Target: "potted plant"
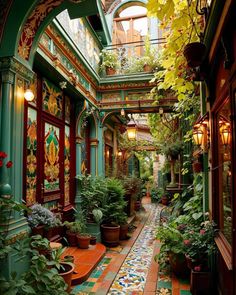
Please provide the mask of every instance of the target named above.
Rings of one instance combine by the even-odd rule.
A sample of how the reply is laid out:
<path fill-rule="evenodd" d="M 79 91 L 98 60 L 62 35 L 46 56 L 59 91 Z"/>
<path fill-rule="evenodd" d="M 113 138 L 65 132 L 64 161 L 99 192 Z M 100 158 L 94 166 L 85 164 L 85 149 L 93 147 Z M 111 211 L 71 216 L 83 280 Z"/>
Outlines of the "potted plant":
<path fill-rule="evenodd" d="M 40 204 L 34 204 L 34 205 L 30 207 L 27 217 L 28 223 L 32 230 L 32 234 L 39 234 L 42 236 L 45 234 L 48 229 L 51 229 L 60 225 L 61 225 L 61 223 L 58 217 L 52 212 L 51 211 Z"/>
<path fill-rule="evenodd" d="M 97 176 L 93 177 L 90 175 L 83 175 L 76 177 L 80 180 L 81 188 L 81 209 L 85 217 L 86 223 L 86 232 L 97 238 L 97 242 L 101 240 L 100 222 L 101 223 L 103 216 L 103 210 L 107 193 L 107 189 L 106 178 Z"/>
<path fill-rule="evenodd" d="M 199 67 L 202 63 L 204 59 L 206 51 L 206 45 L 201 42 L 194 42 L 187 44 L 184 48 L 184 49 L 183 53 L 187 61 L 188 66 L 192 68 Z"/>
<path fill-rule="evenodd" d="M 105 70 L 107 75 L 113 75 L 116 73 L 116 69 L 117 69 L 119 65 L 118 60 L 118 55 L 115 50 L 111 50 L 103 49 L 100 54 L 102 61 L 100 67 L 101 70 Z"/>
<path fill-rule="evenodd" d="M 80 215 L 79 221 L 80 223 L 80 231 L 77 235 L 77 243 L 78 247 L 82 249 L 86 249 L 89 248 L 90 240 L 91 236 L 90 234 L 86 232 L 86 227 L 85 220 L 83 215 Z"/>
<path fill-rule="evenodd" d="M 213 284 L 213 276 L 209 262 L 210 261 L 210 257 L 216 253 L 217 249 L 214 238 L 216 234 L 215 223 L 207 219 L 199 225 L 187 225 L 184 234 L 184 240 L 186 256 L 188 262 L 188 266 L 191 270 L 191 278 L 190 287 L 192 294 L 199 294 L 197 293 L 205 294 L 209 294 L 212 288 Z"/>
<path fill-rule="evenodd" d="M 158 227 L 156 238 L 160 240 L 161 244 L 160 253 L 155 258 L 159 258 L 159 262 L 162 267 L 166 267 L 166 261 L 169 261 L 172 271 L 178 276 L 185 276 L 189 273 L 186 262 L 185 255 L 185 248 L 183 235 L 179 229 L 178 231 L 177 225 L 173 222 L 164 223 Z"/>
<path fill-rule="evenodd" d="M 64 280 L 67 285 L 67 292 L 69 293 L 71 289 L 72 273 L 73 275 L 74 268 L 74 264 L 68 261 L 65 261 L 65 257 L 63 260 L 63 254 L 65 250 L 65 248 L 61 247 L 53 249 L 52 248 L 51 258 L 48 264 L 49 265 L 56 268 L 57 269 L 59 274 Z"/>
<path fill-rule="evenodd" d="M 48 239 L 46 238 L 42 238 L 42 236 L 40 235 L 34 235 L 31 240 L 31 246 L 33 250 L 36 250 L 40 253 L 38 254 L 45 255 L 46 257 L 50 257 L 51 253 L 50 243 Z"/>
<path fill-rule="evenodd" d="M 118 222 L 120 226 L 120 230 L 119 239 L 121 240 L 125 240 L 127 239 L 128 229 L 129 227 L 127 214 L 125 212 L 121 212 L 117 221 Z"/>
<path fill-rule="evenodd" d="M 110 246 L 117 246 L 119 243 L 119 236 L 120 232 L 119 217 L 124 211 L 126 203 L 124 197 L 125 191 L 122 184 L 120 180 L 113 178 L 107 178 L 107 187 L 108 191 L 107 195 L 106 204 L 104 208 L 104 219 L 101 225 L 102 235 L 102 239 L 104 243 Z"/>
<path fill-rule="evenodd" d="M 67 230 L 66 231 L 66 235 L 69 245 L 73 247 L 77 246 L 77 236 L 81 230 L 81 224 L 79 220 L 71 222 L 66 221 L 64 222 L 64 226 L 65 226 Z"/>

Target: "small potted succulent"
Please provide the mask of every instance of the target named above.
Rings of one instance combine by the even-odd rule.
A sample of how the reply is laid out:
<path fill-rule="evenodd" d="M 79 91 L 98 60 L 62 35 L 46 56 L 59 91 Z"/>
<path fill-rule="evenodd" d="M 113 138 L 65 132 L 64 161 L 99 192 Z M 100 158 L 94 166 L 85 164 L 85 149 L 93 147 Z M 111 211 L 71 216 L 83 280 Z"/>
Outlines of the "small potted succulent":
<path fill-rule="evenodd" d="M 65 221 L 64 224 L 64 225 L 67 229 L 66 234 L 69 245 L 73 247 L 77 246 L 77 236 L 81 230 L 81 225 L 80 221 L 76 221 L 72 222 Z"/>

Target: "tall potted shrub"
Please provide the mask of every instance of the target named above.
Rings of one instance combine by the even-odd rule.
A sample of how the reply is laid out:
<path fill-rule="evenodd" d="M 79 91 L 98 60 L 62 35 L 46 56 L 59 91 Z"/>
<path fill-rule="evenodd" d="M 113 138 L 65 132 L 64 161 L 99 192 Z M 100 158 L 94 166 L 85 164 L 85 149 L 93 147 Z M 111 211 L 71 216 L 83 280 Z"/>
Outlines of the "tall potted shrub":
<path fill-rule="evenodd" d="M 119 242 L 120 227 L 119 222 L 120 215 L 123 214 L 125 207 L 126 203 L 124 197 L 125 191 L 120 180 L 113 178 L 107 178 L 107 189 L 108 191 L 107 195 L 106 204 L 104 208 L 104 219 L 101 225 L 102 235 L 102 239 L 105 244 L 111 246 L 118 246 Z"/>

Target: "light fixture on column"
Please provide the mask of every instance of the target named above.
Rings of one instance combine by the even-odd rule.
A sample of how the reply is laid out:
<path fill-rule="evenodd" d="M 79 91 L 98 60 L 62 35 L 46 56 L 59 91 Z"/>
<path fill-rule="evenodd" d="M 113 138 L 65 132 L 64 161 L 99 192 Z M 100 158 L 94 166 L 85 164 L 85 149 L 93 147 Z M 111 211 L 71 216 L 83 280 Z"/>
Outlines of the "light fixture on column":
<path fill-rule="evenodd" d="M 135 140 L 136 138 L 136 127 L 137 127 L 135 122 L 132 116 L 131 115 L 131 119 L 128 124 L 126 130 L 127 128 L 127 135 L 129 140 Z"/>
<path fill-rule="evenodd" d="M 193 138 L 195 145 L 199 147 L 203 153 L 208 152 L 208 151 L 210 144 L 209 139 L 210 139 L 208 126 L 209 124 L 208 115 L 206 115 L 203 117 L 195 123 L 193 131 Z"/>
<path fill-rule="evenodd" d="M 26 100 L 26 101 L 30 102 L 34 100 L 34 96 L 33 91 L 29 88 L 27 88 L 24 93 L 24 97 Z"/>
<path fill-rule="evenodd" d="M 201 131 L 200 125 L 199 123 L 199 126 L 195 126 L 193 132 L 193 137 L 194 141 L 197 146 L 201 146 L 203 143 L 204 133 L 202 129 Z"/>

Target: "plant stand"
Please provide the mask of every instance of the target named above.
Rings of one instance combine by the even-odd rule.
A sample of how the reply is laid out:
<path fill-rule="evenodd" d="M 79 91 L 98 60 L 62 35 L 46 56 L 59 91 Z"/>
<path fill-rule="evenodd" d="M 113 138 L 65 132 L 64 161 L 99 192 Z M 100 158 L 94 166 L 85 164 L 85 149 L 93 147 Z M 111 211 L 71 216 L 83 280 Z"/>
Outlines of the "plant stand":
<path fill-rule="evenodd" d="M 208 271 L 204 272 L 199 272 L 191 270 L 190 289 L 192 295 L 207 295 L 212 293 L 213 284 L 213 276 L 212 272 Z"/>

